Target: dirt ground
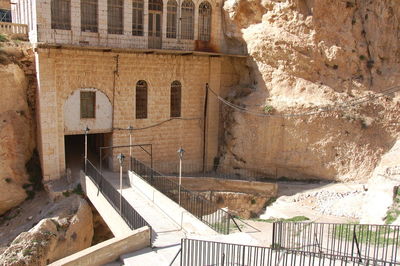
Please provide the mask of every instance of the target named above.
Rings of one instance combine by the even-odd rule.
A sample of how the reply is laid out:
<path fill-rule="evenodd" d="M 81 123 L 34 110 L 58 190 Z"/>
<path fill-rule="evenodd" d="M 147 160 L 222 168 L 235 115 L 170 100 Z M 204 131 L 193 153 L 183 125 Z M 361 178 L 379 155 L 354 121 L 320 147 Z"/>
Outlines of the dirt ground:
<path fill-rule="evenodd" d="M 257 240 L 261 246 L 270 246 L 272 242 L 272 222 L 260 221 L 263 219 L 279 218 L 288 219 L 297 216 L 305 216 L 311 221 L 315 222 L 334 223 L 345 223 L 354 222 L 358 220 L 357 216 L 364 197 L 366 188 L 364 184 L 350 183 L 332 183 L 320 182 L 316 183 L 296 182 L 278 182 L 278 196 L 275 202 L 265 208 L 265 212 L 257 219 L 244 220 L 248 225 L 238 222 L 244 232 L 248 233 Z"/>

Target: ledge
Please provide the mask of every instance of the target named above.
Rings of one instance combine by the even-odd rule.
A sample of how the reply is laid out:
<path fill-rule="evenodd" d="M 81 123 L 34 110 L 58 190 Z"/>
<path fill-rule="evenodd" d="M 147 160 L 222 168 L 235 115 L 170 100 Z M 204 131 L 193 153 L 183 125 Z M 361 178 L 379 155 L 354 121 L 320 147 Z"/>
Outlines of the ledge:
<path fill-rule="evenodd" d="M 123 53 L 141 53 L 145 54 L 168 55 L 177 55 L 186 56 L 191 55 L 198 56 L 221 57 L 232 57 L 245 58 L 249 56 L 246 54 L 231 54 L 223 53 L 205 52 L 199 51 L 179 50 L 157 49 L 150 49 L 128 48 L 115 48 L 96 46 L 84 46 L 65 44 L 57 44 L 39 43 L 35 43 L 35 49 L 57 49 L 80 50 L 87 50 L 104 52 Z"/>

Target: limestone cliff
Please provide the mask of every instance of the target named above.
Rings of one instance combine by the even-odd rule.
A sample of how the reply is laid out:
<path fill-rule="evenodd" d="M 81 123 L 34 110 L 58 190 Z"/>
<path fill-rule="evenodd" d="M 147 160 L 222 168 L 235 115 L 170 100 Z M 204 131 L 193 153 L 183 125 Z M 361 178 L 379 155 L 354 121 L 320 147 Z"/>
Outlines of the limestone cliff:
<path fill-rule="evenodd" d="M 258 168 L 273 176 L 295 178 L 317 178 L 346 181 L 350 180 L 367 181 L 382 155 L 391 149 L 399 135 L 400 92 L 396 92 L 377 98 L 366 97 L 367 102 L 343 107 L 338 105 L 372 94 L 400 85 L 400 44 L 398 40 L 400 12 L 400 2 L 393 0 L 370 1 L 352 0 L 347 1 L 325 0 L 227 0 L 224 5 L 226 38 L 238 40 L 246 45 L 250 56 L 246 63 L 251 77 L 246 79 L 247 73 L 228 99 L 254 112 L 277 115 L 272 117 L 261 117 L 235 111 L 228 107 L 224 107 L 224 117 L 230 123 L 225 123 L 225 144 L 221 149 L 221 163 L 236 168 Z M 318 111 L 313 115 L 296 116 L 307 111 Z M 324 108 L 337 106 L 334 111 L 320 112 Z M 283 114 L 297 114 L 294 116 L 278 116 Z"/>
<path fill-rule="evenodd" d="M 34 136 L 34 125 L 32 109 L 28 104 L 30 97 L 29 93 L 30 81 L 24 70 L 26 66 L 34 66 L 33 61 L 33 52 L 27 48 L 19 47 L 10 43 L 4 44 L 0 42 L 0 89 L 1 93 L 0 102 L 0 215 L 13 207 L 17 206 L 28 196 L 25 190 L 29 189 L 29 177 L 25 165 L 31 157 L 35 145 Z"/>

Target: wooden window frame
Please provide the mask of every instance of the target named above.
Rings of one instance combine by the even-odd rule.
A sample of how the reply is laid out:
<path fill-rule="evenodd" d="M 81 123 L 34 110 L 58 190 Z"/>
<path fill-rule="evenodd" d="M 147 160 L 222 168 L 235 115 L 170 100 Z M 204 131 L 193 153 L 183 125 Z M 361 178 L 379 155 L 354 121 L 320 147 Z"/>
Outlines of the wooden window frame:
<path fill-rule="evenodd" d="M 80 91 L 80 118 L 83 119 L 95 119 L 96 117 L 96 91 Z M 91 116 L 88 114 L 87 107 L 85 111 L 84 109 L 84 105 L 82 101 L 82 99 L 86 99 L 90 97 L 83 97 L 84 94 L 90 94 L 93 102 L 92 104 L 93 106 L 93 115 Z"/>
<path fill-rule="evenodd" d="M 170 117 L 181 117 L 182 111 L 182 86 L 180 82 L 176 80 L 177 81 L 172 82 L 171 84 L 170 103 Z"/>
<path fill-rule="evenodd" d="M 148 87 L 147 82 L 143 80 L 139 80 L 136 84 L 135 95 L 135 115 L 136 119 L 147 119 L 148 117 Z"/>

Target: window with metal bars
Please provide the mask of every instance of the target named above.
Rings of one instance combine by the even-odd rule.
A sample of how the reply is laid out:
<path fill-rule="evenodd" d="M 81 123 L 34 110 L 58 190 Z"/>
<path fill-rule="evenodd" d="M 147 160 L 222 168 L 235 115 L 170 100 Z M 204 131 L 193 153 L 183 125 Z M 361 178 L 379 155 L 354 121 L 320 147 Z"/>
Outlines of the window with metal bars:
<path fill-rule="evenodd" d="M 123 34 L 123 0 L 107 0 L 108 6 L 107 4 L 108 10 L 107 8 L 108 17 L 107 15 L 108 21 L 108 33 L 111 34 Z"/>
<path fill-rule="evenodd" d="M 167 30 L 166 37 L 169 38 L 176 38 L 177 24 L 177 10 L 178 6 L 176 1 L 174 0 L 169 0 L 167 4 Z"/>
<path fill-rule="evenodd" d="M 161 11 L 162 13 L 163 9 L 162 9 L 163 7 L 163 2 L 160 0 L 149 0 L 149 10 L 154 11 Z"/>
<path fill-rule="evenodd" d="M 81 30 L 84 32 L 98 32 L 98 0 L 81 0 Z"/>
<path fill-rule="evenodd" d="M 1 9 L 0 10 L 0 22 L 12 22 L 11 15 L 11 10 Z"/>
<path fill-rule="evenodd" d="M 198 38 L 199 40 L 206 41 L 210 41 L 211 37 L 211 21 L 212 9 L 210 3 L 206 1 L 203 1 L 199 6 L 198 31 L 199 29 Z"/>
<path fill-rule="evenodd" d="M 171 90 L 170 109 L 170 116 L 173 117 L 180 117 L 181 115 L 181 83 L 178 81 L 173 81 L 171 85 Z"/>
<path fill-rule="evenodd" d="M 181 38 L 184 39 L 193 40 L 194 38 L 194 7 L 195 9 L 194 3 L 190 0 L 186 0 L 182 3 L 181 14 Z"/>
<path fill-rule="evenodd" d="M 92 91 L 81 91 L 80 94 L 80 110 L 81 118 L 95 118 L 95 100 L 96 92 Z"/>
<path fill-rule="evenodd" d="M 51 0 L 51 28 L 54 29 L 70 30 L 71 28 L 71 1 L 69 0 Z"/>
<path fill-rule="evenodd" d="M 148 96 L 148 89 L 146 81 L 142 80 L 141 80 L 137 82 L 136 87 L 136 119 L 143 119 L 147 118 L 147 114 Z"/>
<path fill-rule="evenodd" d="M 144 14 L 144 1 L 142 0 L 133 0 L 132 5 L 132 35 L 137 36 L 143 36 L 144 32 L 143 22 Z"/>

